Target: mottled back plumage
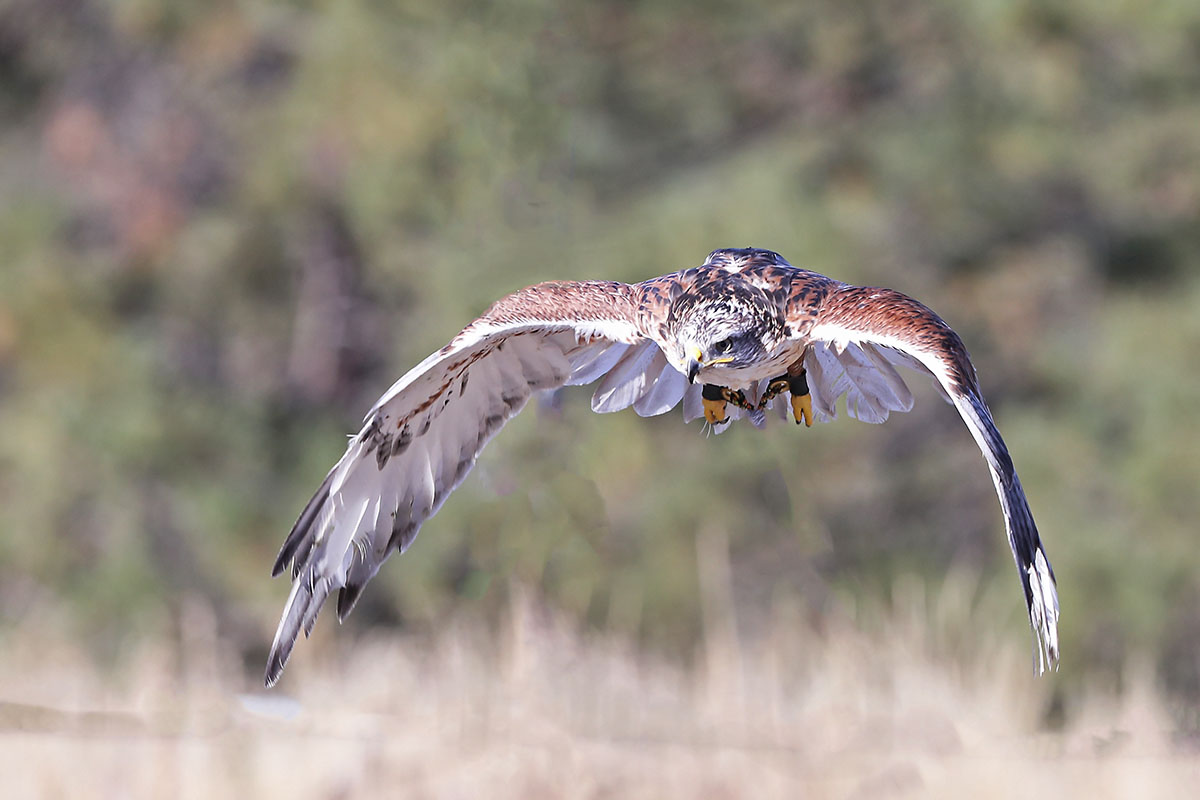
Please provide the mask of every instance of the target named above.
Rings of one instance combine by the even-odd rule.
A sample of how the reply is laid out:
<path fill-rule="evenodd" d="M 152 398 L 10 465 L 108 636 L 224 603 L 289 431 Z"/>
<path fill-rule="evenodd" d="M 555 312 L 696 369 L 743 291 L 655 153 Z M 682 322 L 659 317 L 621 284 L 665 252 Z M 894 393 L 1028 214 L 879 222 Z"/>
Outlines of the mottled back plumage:
<path fill-rule="evenodd" d="M 761 429 L 772 415 L 787 420 L 790 407 L 797 422 L 834 420 L 843 399 L 847 414 L 875 424 L 911 407 L 913 398 L 897 366 L 930 375 L 943 396 L 956 407 L 983 453 L 995 483 L 1034 632 L 1039 670 L 1058 663 L 1058 604 L 1052 572 L 1010 456 L 985 403 L 970 358 L 958 335 L 926 306 L 893 290 L 851 286 L 789 264 L 775 252 L 749 248 L 715 250 L 702 265 L 632 285 L 610 281 L 550 282 L 523 289 L 499 300 L 442 348 L 400 378 L 367 414 L 363 427 L 302 512 L 275 560 L 274 575 L 291 566 L 293 585 L 271 649 L 266 676 L 267 686 L 278 680 L 301 629 L 308 635 L 324 602 L 336 589 L 339 620 L 349 614 L 365 585 L 392 552 L 403 552 L 469 471 L 486 442 L 537 392 L 567 385 L 597 383 L 591 407 L 601 413 L 632 407 L 641 416 L 660 415 L 682 403 L 685 422 L 704 417 L 721 433 L 742 417 Z"/>

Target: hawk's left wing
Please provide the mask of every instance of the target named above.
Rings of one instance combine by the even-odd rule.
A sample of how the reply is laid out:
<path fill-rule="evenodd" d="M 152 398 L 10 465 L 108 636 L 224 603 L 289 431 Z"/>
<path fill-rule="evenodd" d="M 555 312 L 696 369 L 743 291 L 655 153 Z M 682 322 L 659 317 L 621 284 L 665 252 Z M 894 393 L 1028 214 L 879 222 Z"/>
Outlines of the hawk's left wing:
<path fill-rule="evenodd" d="M 794 321 L 807 346 L 804 362 L 816 418 L 825 421 L 836 416 L 838 400 L 845 394 L 847 411 L 852 416 L 868 422 L 883 422 L 891 411 L 909 411 L 914 400 L 896 366 L 904 366 L 933 376 L 940 391 L 957 409 L 985 457 L 997 491 L 1013 556 L 1020 576 L 1035 641 L 1039 671 L 1057 664 L 1059 608 L 1054 576 L 1013 463 L 979 387 L 975 370 L 960 338 L 940 317 L 922 304 L 896 291 L 836 284 L 805 319 Z"/>
<path fill-rule="evenodd" d="M 363 588 L 392 551 L 403 551 L 412 543 L 422 523 L 434 514 L 467 474 L 484 446 L 506 421 L 520 411 L 534 391 L 602 380 L 593 398 L 593 409 L 602 413 L 632 406 L 642 416 L 662 413 L 677 405 L 691 387 L 639 325 L 640 318 L 656 311 L 641 304 L 638 289 L 620 282 L 548 282 L 504 297 L 445 346 L 398 380 L 367 415 L 363 426 L 301 514 L 279 553 L 272 573 L 278 575 L 290 564 L 294 582 L 269 654 L 266 685 L 277 682 L 301 629 L 308 635 L 329 593 L 338 590 L 337 614 L 340 620 L 350 612 Z"/>

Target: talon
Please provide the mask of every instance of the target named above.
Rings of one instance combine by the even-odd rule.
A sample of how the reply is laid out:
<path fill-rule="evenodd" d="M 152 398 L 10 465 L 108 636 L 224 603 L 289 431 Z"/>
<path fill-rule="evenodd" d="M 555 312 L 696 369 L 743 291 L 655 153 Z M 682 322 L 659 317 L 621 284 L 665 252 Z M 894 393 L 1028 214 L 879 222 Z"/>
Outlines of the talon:
<path fill-rule="evenodd" d="M 717 425 L 727 421 L 726 411 L 727 401 L 725 397 L 725 389 L 712 384 L 705 384 L 702 389 L 702 400 L 705 418 L 710 424 Z"/>
<path fill-rule="evenodd" d="M 703 401 L 705 419 L 710 423 L 716 425 L 726 422 L 726 402 L 722 400 L 720 401 L 712 401 L 705 399 Z"/>
<path fill-rule="evenodd" d="M 791 404 L 795 420 L 798 425 L 802 423 L 807 427 L 811 427 L 814 420 L 811 397 L 805 372 L 802 368 L 798 374 L 789 374 L 789 391 L 791 395 Z"/>
<path fill-rule="evenodd" d="M 806 394 L 802 395 L 792 395 L 791 400 L 791 404 L 794 416 L 797 424 L 804 423 L 806 427 L 811 427 L 814 421 L 811 394 Z"/>

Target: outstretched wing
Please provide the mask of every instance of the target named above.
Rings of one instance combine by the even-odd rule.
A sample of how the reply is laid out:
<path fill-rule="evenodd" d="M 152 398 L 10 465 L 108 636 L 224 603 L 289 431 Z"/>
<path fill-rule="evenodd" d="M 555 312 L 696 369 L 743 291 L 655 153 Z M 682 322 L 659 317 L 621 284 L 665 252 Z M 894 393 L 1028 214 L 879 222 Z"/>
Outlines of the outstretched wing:
<path fill-rule="evenodd" d="M 868 422 L 883 422 L 891 411 L 908 411 L 914 399 L 895 367 L 899 365 L 932 375 L 940 391 L 956 407 L 987 460 L 1003 512 L 1007 534 L 1022 584 L 1035 640 L 1039 672 L 1058 663 L 1057 624 L 1059 609 L 1054 576 L 1043 547 L 1024 492 L 1007 449 L 981 393 L 973 365 L 960 338 L 944 321 L 922 304 L 896 291 L 843 285 L 833 288 L 821 301 L 814 318 L 804 320 L 808 345 L 805 363 L 816 418 L 826 420 L 836 417 L 838 400 L 845 394 L 847 411 L 852 416 Z"/>
<path fill-rule="evenodd" d="M 685 377 L 668 364 L 658 345 L 643 332 L 638 319 L 657 313 L 640 301 L 637 288 L 615 282 L 548 282 L 504 297 L 451 341 L 397 381 L 366 416 L 363 427 L 302 512 L 280 551 L 272 573 L 278 575 L 291 563 L 293 583 L 271 650 L 266 675 L 268 687 L 276 682 L 302 629 L 307 636 L 329 594 L 338 589 L 337 613 L 340 620 L 350 612 L 364 586 L 393 551 L 403 551 L 412 543 L 422 523 L 433 515 L 470 470 L 483 447 L 536 391 L 603 379 L 593 398 L 593 410 L 605 412 L 633 406 L 640 415 L 662 414 L 680 402 L 689 386 Z"/>

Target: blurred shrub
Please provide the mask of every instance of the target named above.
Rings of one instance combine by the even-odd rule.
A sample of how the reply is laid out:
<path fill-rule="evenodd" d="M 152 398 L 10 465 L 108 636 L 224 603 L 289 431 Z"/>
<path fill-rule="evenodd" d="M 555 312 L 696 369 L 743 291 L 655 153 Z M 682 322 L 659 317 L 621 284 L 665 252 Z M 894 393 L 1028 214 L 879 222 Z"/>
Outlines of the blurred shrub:
<path fill-rule="evenodd" d="M 1060 577 L 1067 676 L 1100 675 L 1118 687 L 1129 657 L 1149 653 L 1176 696 L 1198 703 L 1196 495 L 1199 380 L 1187 366 L 1200 343 L 1197 214 L 1200 203 L 1200 12 L 1189 4 L 1015 3 L 651 3 L 237 4 L 8 0 L 0 13 L 0 605 L 8 625 L 54 622 L 113 652 L 123 637 L 169 623 L 184 591 L 211 597 L 222 626 L 250 652 L 262 646 L 284 587 L 264 579 L 276 544 L 373 397 L 500 294 L 540 279 L 594 277 L 634 280 L 694 264 L 716 246 L 757 244 L 849 281 L 888 284 L 926 299 L 965 335 L 1021 471 Z M 729 532 L 736 603 L 746 617 L 790 597 L 819 617 L 838 592 L 887 596 L 895 576 L 915 572 L 936 581 L 953 562 L 988 572 L 1012 590 L 1011 635 L 1020 637 L 1023 617 L 986 471 L 953 413 L 927 391 L 913 413 L 878 430 L 849 422 L 809 431 L 737 432 L 710 441 L 671 418 L 592 417 L 580 391 L 516 421 L 404 561 L 383 571 L 355 619 L 433 625 L 455 604 L 492 608 L 514 572 L 593 625 L 633 631 L 655 646 L 686 653 L 700 625 L 694 537 L 707 526 Z"/>

